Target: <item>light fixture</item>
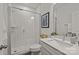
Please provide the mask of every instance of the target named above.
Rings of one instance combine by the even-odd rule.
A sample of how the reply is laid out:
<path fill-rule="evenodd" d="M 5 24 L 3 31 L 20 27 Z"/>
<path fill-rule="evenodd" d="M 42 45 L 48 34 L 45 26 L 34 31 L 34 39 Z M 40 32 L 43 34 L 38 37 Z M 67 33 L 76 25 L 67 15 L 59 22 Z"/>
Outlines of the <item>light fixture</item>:
<path fill-rule="evenodd" d="M 33 16 L 31 16 L 32 21 L 35 17 Z"/>

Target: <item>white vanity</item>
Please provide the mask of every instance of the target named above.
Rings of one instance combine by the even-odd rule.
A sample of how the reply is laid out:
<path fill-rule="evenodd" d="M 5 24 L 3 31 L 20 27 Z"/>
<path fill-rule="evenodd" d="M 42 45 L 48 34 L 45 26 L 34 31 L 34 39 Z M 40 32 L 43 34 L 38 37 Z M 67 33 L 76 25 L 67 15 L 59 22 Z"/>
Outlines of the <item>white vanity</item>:
<path fill-rule="evenodd" d="M 79 55 L 79 46 L 75 45 L 72 45 L 71 43 L 64 41 L 62 43 L 61 39 L 57 38 L 45 38 L 40 40 L 40 44 L 42 45 L 41 52 L 42 55 Z"/>
<path fill-rule="evenodd" d="M 62 55 L 63 54 L 64 56 L 64 53 L 61 52 L 47 43 L 47 42 L 41 40 L 40 44 L 42 45 L 41 52 L 42 55 Z"/>

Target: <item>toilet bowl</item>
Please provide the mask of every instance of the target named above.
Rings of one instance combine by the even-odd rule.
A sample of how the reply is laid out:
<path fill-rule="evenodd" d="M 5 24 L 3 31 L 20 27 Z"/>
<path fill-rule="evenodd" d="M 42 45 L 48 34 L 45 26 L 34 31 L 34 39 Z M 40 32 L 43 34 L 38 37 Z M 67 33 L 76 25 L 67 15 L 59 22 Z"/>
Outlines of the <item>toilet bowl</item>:
<path fill-rule="evenodd" d="M 41 52 L 41 45 L 39 44 L 34 44 L 30 47 L 31 55 L 37 55 L 41 54 L 40 50 Z"/>

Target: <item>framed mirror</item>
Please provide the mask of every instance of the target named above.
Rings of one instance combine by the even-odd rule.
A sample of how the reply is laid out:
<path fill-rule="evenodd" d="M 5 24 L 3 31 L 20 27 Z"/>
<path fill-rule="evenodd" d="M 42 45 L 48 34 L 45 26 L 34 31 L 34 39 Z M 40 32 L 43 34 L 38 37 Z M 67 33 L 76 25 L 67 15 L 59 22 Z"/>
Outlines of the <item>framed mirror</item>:
<path fill-rule="evenodd" d="M 41 16 L 41 27 L 44 28 L 49 28 L 49 12 L 46 13 Z"/>

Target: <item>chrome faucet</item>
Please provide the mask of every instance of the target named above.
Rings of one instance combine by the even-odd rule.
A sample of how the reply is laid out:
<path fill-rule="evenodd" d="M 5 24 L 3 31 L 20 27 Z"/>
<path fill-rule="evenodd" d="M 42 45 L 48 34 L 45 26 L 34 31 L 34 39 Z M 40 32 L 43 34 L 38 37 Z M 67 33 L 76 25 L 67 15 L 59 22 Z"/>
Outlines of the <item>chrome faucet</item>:
<path fill-rule="evenodd" d="M 79 45 L 79 41 L 77 41 L 78 43 L 78 47 Z"/>
<path fill-rule="evenodd" d="M 76 35 L 77 39 L 76 37 L 77 41 L 76 42 L 79 47 L 79 34 Z"/>
<path fill-rule="evenodd" d="M 63 34 L 63 41 L 65 41 L 66 34 Z"/>

